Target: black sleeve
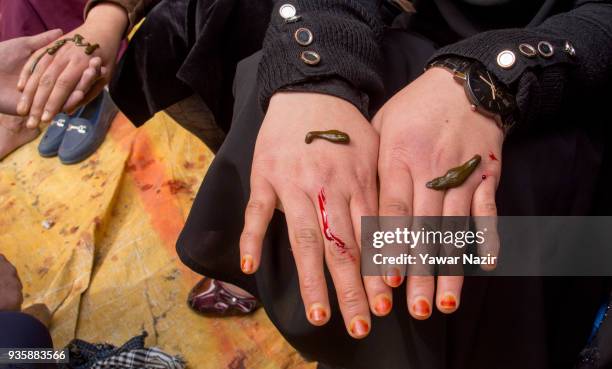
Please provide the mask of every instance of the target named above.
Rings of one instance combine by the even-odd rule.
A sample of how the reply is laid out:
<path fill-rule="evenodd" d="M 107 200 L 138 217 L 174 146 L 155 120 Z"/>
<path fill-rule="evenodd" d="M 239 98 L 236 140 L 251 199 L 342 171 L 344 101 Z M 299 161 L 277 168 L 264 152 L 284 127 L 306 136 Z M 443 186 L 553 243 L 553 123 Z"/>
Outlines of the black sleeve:
<path fill-rule="evenodd" d="M 457 55 L 478 60 L 482 63 L 504 83 L 515 88 L 519 113 L 518 122 L 533 122 L 543 119 L 550 119 L 560 112 L 564 98 L 569 92 L 573 95 L 587 94 L 600 88 L 605 83 L 609 83 L 612 76 L 612 1 L 583 1 L 577 1 L 575 8 L 568 12 L 552 16 L 539 25 L 522 29 L 508 29 L 488 31 L 442 48 L 430 60 L 446 55 Z M 519 52 L 518 47 L 522 42 L 536 47 L 541 40 L 548 42 L 554 46 L 554 54 L 546 59 L 540 55 L 529 58 Z M 497 55 L 504 50 L 514 51 L 517 61 L 510 69 L 503 69 L 497 62 Z M 567 41 L 575 50 L 575 56 L 564 50 Z"/>
<path fill-rule="evenodd" d="M 258 70 L 259 96 L 264 112 L 272 95 L 279 90 L 308 91 L 324 93 L 340 97 L 354 104 L 365 116 L 368 109 L 368 101 L 374 96 L 378 96 L 383 93 L 382 77 L 379 70 L 380 58 L 380 42 L 383 30 L 383 23 L 379 16 L 377 0 L 276 0 L 264 43 L 262 59 Z M 302 27 L 308 29 L 312 35 L 312 42 L 304 47 L 295 38 L 295 32 Z M 281 16 L 281 6 L 292 5 L 296 11 L 296 18 L 288 20 Z M 305 52 L 315 52 L 320 59 L 313 64 L 306 63 L 301 55 Z"/>

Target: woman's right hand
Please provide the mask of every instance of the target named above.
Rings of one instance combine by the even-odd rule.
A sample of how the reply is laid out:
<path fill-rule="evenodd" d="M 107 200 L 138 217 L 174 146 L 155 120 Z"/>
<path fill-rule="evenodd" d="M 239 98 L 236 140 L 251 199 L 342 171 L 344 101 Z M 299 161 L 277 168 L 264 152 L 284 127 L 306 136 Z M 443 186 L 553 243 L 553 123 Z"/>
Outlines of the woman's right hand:
<path fill-rule="evenodd" d="M 46 49 L 54 44 L 54 42 L 34 53 L 22 70 L 17 87 L 23 92 L 17 108 L 17 114 L 28 117 L 26 124 L 30 128 L 36 128 L 40 122 L 48 122 L 61 111 L 71 111 L 93 99 L 108 82 L 120 47 L 122 38 L 128 24 L 127 14 L 123 8 L 111 3 L 101 3 L 90 11 L 84 24 L 73 31 L 58 39 L 70 39 L 77 34 L 83 36 L 83 43 L 99 44 L 99 48 L 90 55 L 85 54 L 85 48 L 68 42 L 53 55 L 46 54 Z"/>
<path fill-rule="evenodd" d="M 286 218 L 290 241 L 298 272 L 300 288 L 308 320 L 314 325 L 324 325 L 330 319 L 330 308 L 324 270 L 324 261 L 330 271 L 347 331 L 353 338 L 363 338 L 369 333 L 371 325 L 368 304 L 375 315 L 386 315 L 391 309 L 391 289 L 378 277 L 362 277 L 360 271 L 360 216 L 377 214 L 376 168 L 379 138 L 372 126 L 354 106 L 344 100 L 321 93 L 276 93 L 272 98 L 256 142 L 251 175 L 251 195 L 246 209 L 244 230 L 241 236 L 241 269 L 248 274 L 254 273 L 260 265 L 262 243 L 275 208 L 281 208 Z M 307 132 L 333 129 L 341 131 L 350 135 L 350 144 L 339 144 L 317 139 L 308 145 L 304 142 Z M 325 231 L 323 211 L 327 213 L 329 230 Z"/>

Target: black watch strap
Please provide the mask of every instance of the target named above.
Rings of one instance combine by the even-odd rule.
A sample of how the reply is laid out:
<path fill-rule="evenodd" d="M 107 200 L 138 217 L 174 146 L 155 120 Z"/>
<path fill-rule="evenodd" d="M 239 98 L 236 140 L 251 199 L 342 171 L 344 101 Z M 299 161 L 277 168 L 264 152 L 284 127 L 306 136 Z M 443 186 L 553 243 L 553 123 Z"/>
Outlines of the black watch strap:
<path fill-rule="evenodd" d="M 449 71 L 453 73 L 461 73 L 465 74 L 468 70 L 474 61 L 470 59 L 450 56 L 450 57 L 439 58 L 433 61 L 428 65 L 427 69 L 434 67 L 440 67 Z"/>

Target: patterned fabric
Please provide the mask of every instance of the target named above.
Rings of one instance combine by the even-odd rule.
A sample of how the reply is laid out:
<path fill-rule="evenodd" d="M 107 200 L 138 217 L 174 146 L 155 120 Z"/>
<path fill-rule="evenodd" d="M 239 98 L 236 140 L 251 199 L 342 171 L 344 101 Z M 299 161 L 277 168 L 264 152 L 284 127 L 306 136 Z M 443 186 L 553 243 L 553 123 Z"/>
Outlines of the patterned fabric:
<path fill-rule="evenodd" d="M 187 366 L 183 359 L 177 356 L 172 356 L 155 347 L 149 348 L 144 348 L 145 338 L 149 335 L 144 331 L 141 335 L 134 337 L 118 348 L 109 344 L 93 344 L 77 339 L 73 340 L 67 347 L 70 353 L 70 363 L 60 366 L 60 369 L 160 369 L 183 369 Z"/>

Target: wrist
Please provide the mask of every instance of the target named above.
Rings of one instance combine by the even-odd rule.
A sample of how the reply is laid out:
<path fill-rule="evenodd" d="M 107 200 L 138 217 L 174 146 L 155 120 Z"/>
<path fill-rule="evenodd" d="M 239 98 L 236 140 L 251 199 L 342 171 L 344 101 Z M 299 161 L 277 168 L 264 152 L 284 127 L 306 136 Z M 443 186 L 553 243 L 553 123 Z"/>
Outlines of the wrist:
<path fill-rule="evenodd" d="M 515 97 L 508 86 L 502 83 L 479 62 L 469 59 L 453 56 L 435 59 L 428 65 L 429 70 L 445 70 L 449 72 L 453 75 L 453 79 L 461 84 L 472 109 L 486 116 L 493 118 L 498 126 L 506 133 L 513 125 L 515 121 L 516 105 L 516 101 Z"/>
<path fill-rule="evenodd" d="M 124 8 L 116 4 L 109 2 L 103 2 L 98 4 L 88 12 L 87 17 L 85 21 L 85 25 L 90 26 L 101 32 L 110 32 L 113 34 L 117 34 L 119 39 L 120 39 L 127 29 L 129 22 L 128 14 Z"/>

